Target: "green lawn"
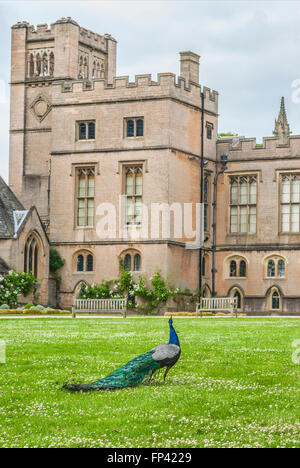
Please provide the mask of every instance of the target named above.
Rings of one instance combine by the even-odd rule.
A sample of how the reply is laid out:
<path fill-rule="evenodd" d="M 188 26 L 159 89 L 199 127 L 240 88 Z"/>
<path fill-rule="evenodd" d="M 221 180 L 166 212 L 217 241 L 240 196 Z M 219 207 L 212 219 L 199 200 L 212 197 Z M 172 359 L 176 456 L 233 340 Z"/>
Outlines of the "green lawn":
<path fill-rule="evenodd" d="M 174 318 L 174 324 L 181 341 L 182 357 L 169 374 L 165 385 L 161 382 L 162 372 L 153 384 L 122 390 L 81 394 L 70 394 L 59 389 L 65 380 L 89 382 L 98 379 L 132 358 L 168 340 L 168 327 L 167 318 L 100 318 L 72 320 L 68 319 L 0 319 L 0 339 L 7 342 L 7 364 L 0 364 L 0 447 L 220 447 L 300 447 L 299 401 L 300 365 L 292 362 L 293 341 L 300 338 L 300 319 L 274 318 L 206 318 Z"/>

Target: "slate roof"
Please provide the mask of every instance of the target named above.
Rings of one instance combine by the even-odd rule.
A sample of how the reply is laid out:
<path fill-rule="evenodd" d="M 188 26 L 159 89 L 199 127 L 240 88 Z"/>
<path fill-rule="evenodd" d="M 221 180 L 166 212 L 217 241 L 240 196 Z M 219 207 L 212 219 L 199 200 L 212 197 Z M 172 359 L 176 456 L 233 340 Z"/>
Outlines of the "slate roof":
<path fill-rule="evenodd" d="M 0 175 L 0 239 L 4 239 L 13 238 L 17 232 L 21 224 L 24 219 L 27 212 L 8 186 L 5 182 Z"/>

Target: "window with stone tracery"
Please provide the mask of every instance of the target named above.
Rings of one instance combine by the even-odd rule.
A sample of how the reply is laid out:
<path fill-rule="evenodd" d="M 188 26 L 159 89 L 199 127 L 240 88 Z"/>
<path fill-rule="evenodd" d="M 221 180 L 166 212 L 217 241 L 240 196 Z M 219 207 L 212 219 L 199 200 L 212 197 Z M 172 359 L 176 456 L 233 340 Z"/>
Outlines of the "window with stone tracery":
<path fill-rule="evenodd" d="M 282 174 L 280 178 L 280 231 L 288 233 L 299 233 L 300 190 L 300 174 Z"/>
<path fill-rule="evenodd" d="M 28 238 L 25 245 L 24 250 L 24 272 L 27 273 L 31 273 L 36 277 L 34 278 L 38 278 L 39 260 L 39 246 L 37 238 L 35 234 L 31 234 Z"/>
<path fill-rule="evenodd" d="M 95 172 L 94 168 L 77 168 L 77 214 L 76 225 L 79 227 L 92 227 L 94 224 L 94 206 L 95 184 Z"/>
<path fill-rule="evenodd" d="M 230 178 L 230 233 L 256 233 L 256 215 L 257 193 L 257 177 L 252 175 L 247 176 L 235 176 Z"/>
<path fill-rule="evenodd" d="M 27 63 L 27 76 L 31 78 L 53 77 L 54 73 L 54 54 L 51 50 L 47 49 L 48 50 L 39 49 L 41 50 L 35 50 L 30 52 L 28 56 Z"/>
<path fill-rule="evenodd" d="M 125 166 L 125 182 L 126 212 L 126 225 L 132 225 L 134 224 L 139 225 L 142 223 L 142 204 L 143 182 L 143 170 L 142 166 L 136 165 L 138 166 Z"/>

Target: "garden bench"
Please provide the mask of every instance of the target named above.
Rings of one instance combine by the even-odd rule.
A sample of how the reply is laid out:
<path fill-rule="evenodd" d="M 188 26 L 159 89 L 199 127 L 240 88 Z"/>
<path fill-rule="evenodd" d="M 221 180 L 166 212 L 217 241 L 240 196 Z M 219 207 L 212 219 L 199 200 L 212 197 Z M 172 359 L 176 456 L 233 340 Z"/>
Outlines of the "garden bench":
<path fill-rule="evenodd" d="M 237 316 L 237 305 L 238 305 L 236 297 L 216 297 L 214 298 L 201 298 L 200 303 L 196 303 L 196 316 L 202 316 L 203 312 L 207 312 L 209 311 L 214 312 L 218 311 L 231 313 L 233 315 Z"/>
<path fill-rule="evenodd" d="M 122 298 L 120 299 L 76 299 L 72 308 L 72 317 L 76 319 L 76 315 L 81 314 L 91 314 L 114 313 L 118 313 L 122 314 L 125 319 L 126 317 L 127 303 L 127 299 Z"/>

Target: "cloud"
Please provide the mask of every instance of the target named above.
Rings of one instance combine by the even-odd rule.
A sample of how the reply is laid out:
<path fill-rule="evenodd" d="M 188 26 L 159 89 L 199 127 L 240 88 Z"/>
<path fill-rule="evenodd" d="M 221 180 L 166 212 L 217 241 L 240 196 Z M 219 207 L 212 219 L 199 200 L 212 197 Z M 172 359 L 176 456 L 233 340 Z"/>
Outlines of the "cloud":
<path fill-rule="evenodd" d="M 201 1 L 185 0 L 179 1 L 141 0 L 103 1 L 20 1 L 0 2 L 0 38 L 1 42 L 0 55 L 1 64 L 0 77 L 8 87 L 10 63 L 10 26 L 18 21 L 27 19 L 31 24 L 51 23 L 63 16 L 72 16 L 81 26 L 102 34 L 109 31 L 118 41 L 118 75 L 129 75 L 132 80 L 135 74 L 152 73 L 155 77 L 158 72 L 179 73 L 179 50 L 193 50 L 201 55 L 200 82 L 220 92 L 220 105 L 219 130 L 232 131 L 248 136 L 262 137 L 272 134 L 274 119 L 279 110 L 280 96 L 285 95 L 289 120 L 294 134 L 300 131 L 299 120 L 300 106 L 291 101 L 291 82 L 300 76 L 300 30 L 299 26 L 300 2 L 288 1 Z M 0 104 L 0 174 L 7 176 L 8 156 L 8 133 L 9 111 L 8 104 Z"/>

